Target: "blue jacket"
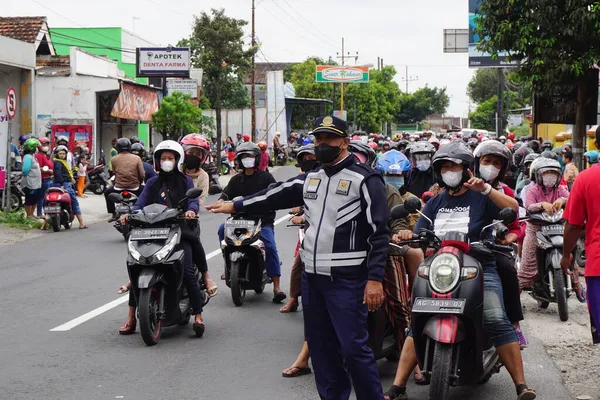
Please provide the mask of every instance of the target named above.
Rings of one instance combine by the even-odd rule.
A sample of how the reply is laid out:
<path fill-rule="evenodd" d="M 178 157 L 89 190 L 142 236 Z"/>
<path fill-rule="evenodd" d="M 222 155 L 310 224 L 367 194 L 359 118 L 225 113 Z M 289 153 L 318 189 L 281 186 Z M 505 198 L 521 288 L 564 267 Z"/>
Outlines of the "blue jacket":
<path fill-rule="evenodd" d="M 308 173 L 280 183 L 273 187 L 234 202 L 234 206 L 237 212 L 257 213 L 272 210 L 304 206 L 306 222 L 305 229 L 305 237 L 301 249 L 302 260 L 307 273 L 336 277 L 382 281 L 389 244 L 388 227 L 388 211 L 385 185 L 381 175 L 366 166 L 356 163 L 354 157 L 350 156 L 333 167 L 320 167 Z"/>
<path fill-rule="evenodd" d="M 144 161 L 143 160 L 143 165 L 145 173 L 144 182 L 146 184 L 152 178 L 156 176 L 157 176 L 157 174 L 153 167 L 148 163 Z"/>
<path fill-rule="evenodd" d="M 145 186 L 142 192 L 133 207 L 133 210 L 137 210 L 141 209 L 150 204 L 162 204 L 167 205 L 165 200 L 160 195 L 160 190 L 157 197 L 152 200 L 151 195 L 152 187 L 158 179 L 158 174 L 147 181 Z M 188 199 L 188 206 L 186 211 L 193 211 L 197 214 L 199 211 L 199 201 L 197 197 Z M 194 188 L 193 182 L 190 178 L 186 176 L 186 190 Z"/>

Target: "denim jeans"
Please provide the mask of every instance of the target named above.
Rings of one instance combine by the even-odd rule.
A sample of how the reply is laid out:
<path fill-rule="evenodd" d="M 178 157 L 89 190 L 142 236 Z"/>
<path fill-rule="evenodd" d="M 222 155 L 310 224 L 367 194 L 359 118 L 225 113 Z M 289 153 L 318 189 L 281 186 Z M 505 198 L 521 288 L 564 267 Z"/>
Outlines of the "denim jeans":
<path fill-rule="evenodd" d="M 39 216 L 43 215 L 43 207 L 45 196 L 47 189 L 51 187 L 52 185 L 52 180 L 51 178 L 47 178 L 42 181 L 42 185 L 40 191 L 40 196 L 38 200 L 37 209 L 37 215 Z"/>
<path fill-rule="evenodd" d="M 265 246 L 266 259 L 265 264 L 267 275 L 269 278 L 281 276 L 280 261 L 275 240 L 274 229 L 274 225 L 264 225 L 261 227 L 260 238 Z M 218 231 L 219 243 L 221 243 L 224 239 L 224 224 L 220 224 Z"/>
<path fill-rule="evenodd" d="M 71 198 L 72 206 L 72 210 L 74 215 L 82 215 L 79 203 L 74 189 L 71 183 L 72 182 L 65 182 L 61 184 L 54 184 L 51 186 L 56 187 L 61 187 L 68 193 Z"/>

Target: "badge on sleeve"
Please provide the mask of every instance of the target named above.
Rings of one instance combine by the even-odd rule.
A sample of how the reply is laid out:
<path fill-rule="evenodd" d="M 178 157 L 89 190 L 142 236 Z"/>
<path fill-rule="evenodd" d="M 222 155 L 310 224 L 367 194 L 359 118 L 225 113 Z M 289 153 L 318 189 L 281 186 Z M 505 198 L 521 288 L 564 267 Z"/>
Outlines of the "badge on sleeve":
<path fill-rule="evenodd" d="M 351 181 L 342 179 L 340 179 L 336 190 L 336 194 L 343 195 L 348 195 L 350 189 L 351 183 Z"/>

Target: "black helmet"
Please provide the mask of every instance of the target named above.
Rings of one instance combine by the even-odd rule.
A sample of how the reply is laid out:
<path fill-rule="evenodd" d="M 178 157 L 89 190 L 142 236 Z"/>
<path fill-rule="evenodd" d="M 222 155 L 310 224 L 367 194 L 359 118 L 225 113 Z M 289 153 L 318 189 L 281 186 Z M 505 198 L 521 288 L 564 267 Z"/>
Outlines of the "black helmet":
<path fill-rule="evenodd" d="M 488 140 L 478 145 L 473 154 L 475 158 L 475 174 L 479 175 L 479 171 L 480 163 L 481 158 L 487 155 L 492 155 L 500 157 L 505 161 L 502 168 L 496 179 L 497 182 L 503 181 L 505 175 L 509 167 L 510 162 L 512 158 L 512 154 L 508 148 L 503 144 L 501 142 L 492 140 Z"/>
<path fill-rule="evenodd" d="M 558 160 L 558 156 L 555 152 L 547 150 L 546 150 L 542 152 L 540 156 L 544 158 L 546 158 L 554 160 Z"/>
<path fill-rule="evenodd" d="M 352 140 L 350 142 L 348 150 L 353 153 L 357 152 L 362 154 L 366 156 L 367 158 L 366 164 L 374 169 L 377 162 L 377 155 L 373 149 L 365 143 L 359 140 Z"/>
<path fill-rule="evenodd" d="M 140 143 L 135 143 L 131 145 L 131 153 L 132 153 L 139 156 L 139 157 L 143 159 L 145 156 L 146 151 L 145 150 L 144 146 Z"/>
<path fill-rule="evenodd" d="M 521 142 L 516 142 L 511 149 L 510 149 L 513 154 L 523 146 L 523 143 Z"/>
<path fill-rule="evenodd" d="M 521 169 L 523 162 L 523 161 L 526 156 L 534 152 L 530 147 L 526 146 L 523 146 L 516 151 L 515 152 L 513 156 L 513 161 L 514 165 Z"/>
<path fill-rule="evenodd" d="M 540 148 L 540 144 L 539 141 L 535 140 L 532 140 L 528 142 L 528 147 L 532 149 L 534 152 L 539 153 L 541 152 Z"/>
<path fill-rule="evenodd" d="M 115 148 L 118 152 L 119 153 L 126 152 L 130 152 L 132 147 L 131 141 L 127 138 L 119 138 L 115 144 Z"/>
<path fill-rule="evenodd" d="M 313 143 L 303 146 L 300 147 L 297 152 L 296 158 L 299 164 L 302 160 L 302 158 L 304 154 L 310 154 L 315 155 L 315 147 Z"/>
<path fill-rule="evenodd" d="M 463 176 L 460 185 L 454 189 L 457 189 L 470 179 L 467 169 L 473 169 L 474 158 L 473 154 L 464 142 L 458 141 L 452 141 L 441 148 L 433 155 L 432 164 L 436 181 L 441 187 L 447 187 L 442 178 L 441 169 L 444 162 L 449 161 L 454 163 L 463 165 L 464 167 Z"/>
<path fill-rule="evenodd" d="M 252 142 L 241 142 L 236 148 L 235 155 L 235 159 L 238 163 L 241 169 L 243 166 L 241 160 L 242 156 L 247 155 L 253 155 L 255 158 L 255 168 L 258 168 L 260 162 L 261 152 L 260 148 L 256 144 Z"/>
<path fill-rule="evenodd" d="M 523 171 L 522 171 L 525 175 L 529 176 L 532 163 L 538 158 L 540 157 L 540 155 L 536 153 L 531 153 L 526 156 L 523 161 Z"/>
<path fill-rule="evenodd" d="M 130 142 L 133 144 L 138 143 L 140 143 L 140 141 L 138 137 L 136 136 L 134 136 L 130 138 Z"/>
<path fill-rule="evenodd" d="M 545 140 L 542 142 L 541 149 L 542 152 L 546 150 L 552 150 L 554 146 L 551 140 Z"/>

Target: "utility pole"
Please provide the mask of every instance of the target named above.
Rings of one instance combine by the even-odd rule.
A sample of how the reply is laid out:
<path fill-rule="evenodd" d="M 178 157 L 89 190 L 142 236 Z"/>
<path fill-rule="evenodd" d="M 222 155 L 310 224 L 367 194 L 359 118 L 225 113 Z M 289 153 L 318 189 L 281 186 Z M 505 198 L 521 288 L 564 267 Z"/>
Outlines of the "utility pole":
<path fill-rule="evenodd" d="M 504 102 L 504 88 L 505 84 L 504 77 L 504 68 L 498 68 L 498 91 L 497 114 L 497 136 L 498 138 L 503 135 L 504 112 L 503 108 Z"/>
<path fill-rule="evenodd" d="M 341 59 L 341 65 L 344 66 L 345 64 L 345 60 L 348 58 L 355 58 L 355 66 L 359 56 L 357 51 L 355 56 L 350 56 L 350 51 L 346 56 L 345 51 L 345 46 L 344 39 L 342 36 L 342 51 L 340 56 L 338 52 L 337 58 Z M 340 106 L 340 110 L 343 114 L 344 108 L 344 85 L 343 80 L 340 84 L 340 91 L 341 97 Z"/>
<path fill-rule="evenodd" d="M 401 79 L 405 82 L 405 92 L 408 93 L 409 93 L 409 82 L 418 81 L 420 77 L 416 76 L 412 77 L 413 76 L 409 76 L 409 67 L 407 64 L 405 67 L 405 77 Z"/>
<path fill-rule="evenodd" d="M 251 65 L 251 130 L 252 128 L 251 137 L 253 142 L 256 142 L 256 103 L 255 80 L 255 55 L 253 55 Z M 255 25 L 255 0 L 252 0 L 252 6 L 251 29 L 251 39 L 252 47 L 256 46 Z"/>

